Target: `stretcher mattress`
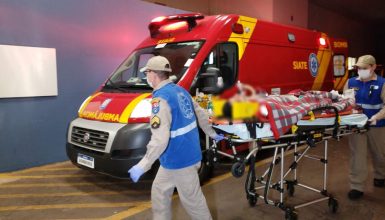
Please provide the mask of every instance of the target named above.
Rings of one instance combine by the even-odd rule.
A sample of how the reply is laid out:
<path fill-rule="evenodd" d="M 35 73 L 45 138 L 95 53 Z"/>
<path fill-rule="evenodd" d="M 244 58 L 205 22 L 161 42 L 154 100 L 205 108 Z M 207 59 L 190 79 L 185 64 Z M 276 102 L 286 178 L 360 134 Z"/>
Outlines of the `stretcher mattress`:
<path fill-rule="evenodd" d="M 213 127 L 238 136 L 241 140 L 242 139 L 246 140 L 251 138 L 249 132 L 245 123 L 238 123 L 229 125 L 228 124 L 214 125 Z M 361 128 L 364 127 L 368 119 L 368 117 L 364 114 L 353 114 L 349 115 L 340 116 L 340 125 L 347 125 L 356 126 Z M 299 126 L 331 126 L 335 124 L 335 116 L 330 118 L 317 118 L 314 120 L 299 120 L 296 125 Z M 262 138 L 273 137 L 274 135 L 271 129 L 271 125 L 268 123 L 260 123 L 256 130 L 256 138 Z"/>

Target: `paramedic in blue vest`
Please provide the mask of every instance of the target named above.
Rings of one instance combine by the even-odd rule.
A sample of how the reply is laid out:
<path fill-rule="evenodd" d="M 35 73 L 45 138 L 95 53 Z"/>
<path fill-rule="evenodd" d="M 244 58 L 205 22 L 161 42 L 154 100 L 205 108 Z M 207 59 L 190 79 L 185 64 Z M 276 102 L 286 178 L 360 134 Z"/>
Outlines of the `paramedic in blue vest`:
<path fill-rule="evenodd" d="M 384 187 L 385 177 L 385 109 L 384 105 L 385 101 L 385 79 L 377 75 L 374 71 L 376 68 L 376 62 L 374 57 L 370 55 L 365 55 L 358 58 L 356 65 L 358 72 L 358 77 L 349 79 L 344 89 L 353 89 L 355 93 L 356 104 L 362 107 L 364 113 L 369 119 L 371 127 L 368 132 L 361 134 L 354 134 L 349 137 L 349 143 L 351 151 L 350 172 L 350 185 L 351 189 L 348 194 L 348 196 L 352 201 L 360 198 L 364 195 L 365 183 L 368 175 L 367 152 L 369 150 L 372 158 L 374 173 L 373 185 L 376 187 Z"/>
<path fill-rule="evenodd" d="M 199 125 L 205 133 L 218 142 L 223 139 L 223 135 L 217 135 L 210 125 L 208 119 L 207 113 L 195 102 L 187 91 L 174 83 L 168 78 L 172 71 L 168 60 L 164 57 L 160 56 L 153 56 L 147 63 L 145 67 L 140 70 L 146 74 L 148 84 L 153 88 L 152 111 L 150 122 L 151 130 L 152 134 L 151 139 L 147 146 L 147 150 L 146 154 L 140 162 L 128 171 L 133 181 L 137 182 L 141 175 L 150 169 L 153 163 L 158 159 L 160 160 L 160 166 L 152 186 L 151 196 L 153 216 L 153 219 L 172 219 L 171 205 L 171 201 L 174 190 L 176 187 L 183 206 L 191 218 L 198 220 L 212 219 L 210 212 L 200 186 L 198 171 L 201 162 L 202 156 L 197 125 Z"/>

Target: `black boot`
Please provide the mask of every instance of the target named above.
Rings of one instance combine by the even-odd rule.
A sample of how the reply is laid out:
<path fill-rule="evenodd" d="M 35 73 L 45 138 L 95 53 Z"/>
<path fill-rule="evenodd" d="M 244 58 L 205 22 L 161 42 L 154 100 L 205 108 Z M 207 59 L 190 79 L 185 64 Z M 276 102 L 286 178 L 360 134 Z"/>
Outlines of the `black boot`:
<path fill-rule="evenodd" d="M 374 177 L 373 183 L 375 187 L 384 187 L 385 185 L 385 179 L 375 179 Z"/>
<path fill-rule="evenodd" d="M 360 191 L 354 189 L 350 191 L 349 190 L 348 196 L 350 200 L 356 200 L 361 198 L 362 197 L 364 193 Z"/>

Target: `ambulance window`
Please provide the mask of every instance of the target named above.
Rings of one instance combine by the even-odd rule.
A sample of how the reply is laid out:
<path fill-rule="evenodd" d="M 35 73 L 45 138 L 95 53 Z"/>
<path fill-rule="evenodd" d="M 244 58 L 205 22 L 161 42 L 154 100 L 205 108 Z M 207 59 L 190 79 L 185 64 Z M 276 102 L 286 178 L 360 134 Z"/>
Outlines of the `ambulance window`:
<path fill-rule="evenodd" d="M 110 78 L 106 82 L 103 88 L 105 91 L 122 92 L 126 92 L 151 89 L 147 82 L 146 76 L 139 70 L 143 68 L 151 57 L 160 55 L 167 58 L 172 68 L 172 74 L 174 82 L 177 83 L 189 67 L 189 65 L 195 57 L 204 42 L 202 41 L 193 41 L 189 42 L 180 42 L 160 44 L 136 50 L 127 58 L 123 62 L 112 74 Z"/>
<path fill-rule="evenodd" d="M 154 54 L 141 54 L 139 57 L 137 72 L 137 77 L 141 78 L 145 78 L 146 76 L 145 77 L 144 73 L 140 72 L 140 69 L 144 67 L 147 63 L 147 62 L 150 58 L 154 56 Z"/>
<path fill-rule="evenodd" d="M 333 62 L 334 76 L 336 77 L 340 77 L 344 76 L 345 72 L 345 59 L 344 55 L 334 55 L 333 58 Z"/>
<path fill-rule="evenodd" d="M 238 51 L 236 43 L 221 43 L 214 47 L 208 55 L 204 61 L 201 67 L 197 77 L 199 77 L 199 74 L 205 73 L 209 67 L 214 67 L 219 69 L 220 73 L 219 77 L 222 77 L 223 83 L 223 88 L 221 89 L 226 89 L 232 87 L 236 82 L 237 78 L 238 66 L 237 67 L 238 61 Z M 195 89 L 201 87 L 197 78 L 196 78 L 192 87 L 190 91 L 195 91 Z"/>
<path fill-rule="evenodd" d="M 221 77 L 223 78 L 224 88 L 225 89 L 232 87 L 236 82 L 237 76 L 237 69 L 238 57 L 237 50 L 238 52 L 237 45 L 234 43 L 223 43 L 218 46 L 218 60 Z"/>
<path fill-rule="evenodd" d="M 135 56 L 133 53 L 133 55 L 123 62 L 115 72 L 116 72 L 111 78 L 112 81 L 116 83 L 121 82 L 123 82 L 127 80 L 126 78 L 128 75 L 132 75 L 135 65 Z"/>

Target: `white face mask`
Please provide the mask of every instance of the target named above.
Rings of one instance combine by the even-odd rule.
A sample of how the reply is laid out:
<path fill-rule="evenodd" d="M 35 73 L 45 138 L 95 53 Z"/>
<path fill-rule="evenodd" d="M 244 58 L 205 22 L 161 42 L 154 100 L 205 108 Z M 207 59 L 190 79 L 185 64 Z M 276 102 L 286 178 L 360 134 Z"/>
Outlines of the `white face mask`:
<path fill-rule="evenodd" d="M 370 69 L 360 69 L 359 71 L 358 69 L 358 74 L 360 78 L 360 79 L 365 80 L 370 78 Z"/>
<path fill-rule="evenodd" d="M 146 79 L 148 85 L 152 88 L 153 88 L 153 83 L 149 80 L 148 75 Z"/>

